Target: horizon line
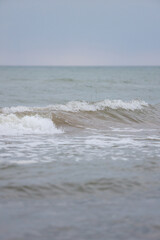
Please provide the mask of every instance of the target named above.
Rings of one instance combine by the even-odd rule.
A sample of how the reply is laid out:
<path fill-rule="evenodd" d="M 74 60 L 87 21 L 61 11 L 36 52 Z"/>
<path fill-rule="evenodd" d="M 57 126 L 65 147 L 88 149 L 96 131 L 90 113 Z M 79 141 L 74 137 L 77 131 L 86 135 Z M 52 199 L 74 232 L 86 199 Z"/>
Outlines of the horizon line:
<path fill-rule="evenodd" d="M 146 65 L 133 65 L 135 64 L 131 65 L 52 65 L 48 64 L 50 65 L 44 65 L 46 64 L 42 65 L 43 64 L 37 65 L 36 64 L 30 65 L 24 65 L 26 64 L 22 65 L 16 64 L 17 65 L 13 64 L 14 65 L 10 64 L 12 65 L 8 64 L 0 64 L 0 67 L 160 67 L 160 65 L 151 65 L 153 64 L 149 65 L 148 64 Z"/>

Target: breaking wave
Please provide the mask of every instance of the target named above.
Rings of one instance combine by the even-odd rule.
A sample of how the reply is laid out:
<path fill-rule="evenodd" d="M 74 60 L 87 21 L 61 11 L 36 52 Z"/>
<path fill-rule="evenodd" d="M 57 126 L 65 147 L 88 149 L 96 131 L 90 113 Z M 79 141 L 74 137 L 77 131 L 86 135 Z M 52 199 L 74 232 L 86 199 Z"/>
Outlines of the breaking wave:
<path fill-rule="evenodd" d="M 5 115 L 1 114 L 0 117 L 0 135 L 13 135 L 32 134 L 53 134 L 62 132 L 61 130 L 57 129 L 51 119 L 41 117 L 37 115 L 35 116 L 27 116 L 27 115 L 21 118 L 18 117 L 14 114 Z"/>
<path fill-rule="evenodd" d="M 45 110 L 62 111 L 71 112 L 88 111 L 92 111 L 105 110 L 106 108 L 115 109 L 119 109 L 132 110 L 132 111 L 136 110 L 141 109 L 148 106 L 148 105 L 149 104 L 144 101 L 134 100 L 127 102 L 125 102 L 121 100 L 112 100 L 106 99 L 104 100 L 99 102 L 91 103 L 83 101 L 72 101 L 65 104 L 57 104 L 48 106 L 44 108 L 40 107 L 23 107 L 25 106 L 10 107 L 2 108 L 2 112 L 5 113 L 9 113 L 22 112 L 40 110 Z"/>
<path fill-rule="evenodd" d="M 150 105 L 144 101 L 133 100 L 129 102 L 125 102 L 121 100 L 106 100 L 98 102 L 92 103 L 81 101 L 75 101 L 69 102 L 65 104 L 58 104 L 52 105 L 45 107 L 29 107 L 21 106 L 0 108 L 0 135 L 29 134 L 52 134 L 64 132 L 61 129 L 65 131 L 67 127 L 89 129 L 89 128 L 96 129 L 102 129 L 104 130 L 111 127 L 133 127 L 138 125 L 142 128 L 146 126 L 153 127 L 159 127 L 160 123 L 160 115 L 159 106 L 154 106 Z"/>

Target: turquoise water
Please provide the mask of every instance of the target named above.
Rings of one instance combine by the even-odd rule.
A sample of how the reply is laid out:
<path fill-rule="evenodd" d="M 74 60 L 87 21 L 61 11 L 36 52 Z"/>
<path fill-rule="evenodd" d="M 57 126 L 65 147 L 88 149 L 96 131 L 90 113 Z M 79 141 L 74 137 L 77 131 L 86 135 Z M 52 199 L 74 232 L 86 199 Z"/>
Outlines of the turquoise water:
<path fill-rule="evenodd" d="M 160 201 L 159 175 L 160 163 L 160 102 L 159 98 L 160 86 L 160 67 L 0 67 L 0 239 L 5 240 L 35 239 L 56 240 L 86 239 L 101 240 L 150 239 L 159 240 L 160 234 Z"/>

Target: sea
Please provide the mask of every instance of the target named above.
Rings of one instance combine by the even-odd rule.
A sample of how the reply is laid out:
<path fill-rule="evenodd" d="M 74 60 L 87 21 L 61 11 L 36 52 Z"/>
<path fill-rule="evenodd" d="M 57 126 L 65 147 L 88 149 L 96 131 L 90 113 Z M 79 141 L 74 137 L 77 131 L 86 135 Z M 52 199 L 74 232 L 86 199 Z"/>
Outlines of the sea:
<path fill-rule="evenodd" d="M 85 67 L 27 66 L 0 66 L 0 240 L 7 240 L 155 240 L 160 240 L 160 66 L 117 67 L 89 66 Z"/>

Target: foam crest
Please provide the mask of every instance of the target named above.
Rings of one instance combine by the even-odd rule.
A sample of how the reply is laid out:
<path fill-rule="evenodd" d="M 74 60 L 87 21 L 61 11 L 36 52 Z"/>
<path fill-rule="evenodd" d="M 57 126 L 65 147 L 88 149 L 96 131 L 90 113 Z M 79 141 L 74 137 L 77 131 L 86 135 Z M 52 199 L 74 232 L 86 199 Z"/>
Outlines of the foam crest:
<path fill-rule="evenodd" d="M 106 99 L 106 100 L 94 103 L 90 103 L 83 101 L 85 102 L 75 101 L 69 102 L 65 105 L 54 105 L 52 106 L 52 110 L 58 110 L 71 112 L 86 111 L 93 111 L 104 110 L 105 108 L 118 109 L 133 110 L 131 111 L 143 109 L 143 107 L 147 107 L 148 105 L 149 104 L 144 101 L 133 100 L 129 102 L 125 102 L 121 100 L 110 100 Z"/>
<path fill-rule="evenodd" d="M 104 109 L 108 107 L 108 108 L 117 109 L 122 109 L 135 111 L 133 110 L 139 110 L 143 108 L 143 107 L 147 107 L 148 105 L 149 104 L 144 101 L 134 100 L 133 100 L 129 102 L 125 102 L 121 100 L 106 100 L 96 103 L 96 105 L 98 109 L 99 110 Z"/>
<path fill-rule="evenodd" d="M 6 107 L 2 108 L 2 112 L 7 114 L 12 113 L 23 112 L 32 111 L 35 109 L 31 107 L 21 106 L 17 106 L 15 107 Z"/>
<path fill-rule="evenodd" d="M 104 100 L 99 102 L 91 103 L 84 101 L 71 101 L 65 104 L 58 104 L 52 105 L 45 107 L 27 107 L 23 106 L 11 107 L 6 107 L 1 110 L 4 113 L 8 113 L 6 114 L 20 112 L 25 112 L 30 111 L 28 112 L 39 111 L 47 111 L 45 110 L 54 111 L 60 111 L 71 112 L 88 111 L 92 111 L 105 110 L 105 108 L 118 109 L 133 110 L 131 111 L 143 109 L 143 107 L 147 107 L 148 105 L 149 104 L 144 101 L 134 100 L 127 102 L 125 102 L 121 100 L 112 100 L 106 99 Z"/>
<path fill-rule="evenodd" d="M 61 133 L 62 131 L 56 128 L 51 119 L 45 118 L 43 118 L 37 115 L 35 116 L 25 116 L 21 118 L 17 117 L 15 114 L 11 114 L 7 115 L 1 114 L 0 117 L 0 135 L 14 135 L 33 134 L 52 134 Z"/>
<path fill-rule="evenodd" d="M 63 104 L 59 104 L 51 106 L 52 110 L 63 111 L 71 112 L 86 111 L 95 111 L 99 109 L 96 109 L 96 105 L 95 104 L 91 104 L 87 102 L 83 101 L 71 101 L 64 105 Z"/>

